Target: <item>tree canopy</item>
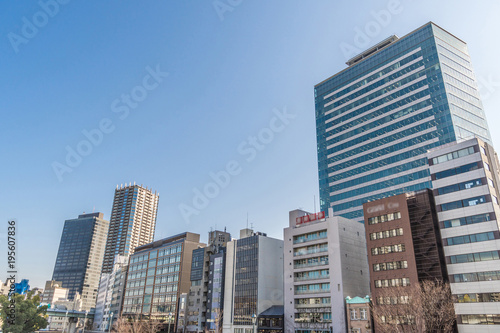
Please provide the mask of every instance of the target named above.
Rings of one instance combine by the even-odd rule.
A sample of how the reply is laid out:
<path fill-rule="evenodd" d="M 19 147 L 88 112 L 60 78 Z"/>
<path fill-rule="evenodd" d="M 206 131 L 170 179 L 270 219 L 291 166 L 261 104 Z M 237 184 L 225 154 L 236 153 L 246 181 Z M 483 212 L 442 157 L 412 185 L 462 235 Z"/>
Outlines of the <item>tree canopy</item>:
<path fill-rule="evenodd" d="M 2 328 L 3 332 L 16 333 L 25 333 L 34 332 L 38 330 L 46 328 L 48 324 L 46 312 L 47 310 L 47 306 L 40 306 L 40 297 L 37 295 L 33 296 L 33 292 L 26 295 L 15 294 L 10 298 L 4 295 L 0 295 L 0 303 L 1 307 L 0 312 L 0 317 L 2 321 Z"/>

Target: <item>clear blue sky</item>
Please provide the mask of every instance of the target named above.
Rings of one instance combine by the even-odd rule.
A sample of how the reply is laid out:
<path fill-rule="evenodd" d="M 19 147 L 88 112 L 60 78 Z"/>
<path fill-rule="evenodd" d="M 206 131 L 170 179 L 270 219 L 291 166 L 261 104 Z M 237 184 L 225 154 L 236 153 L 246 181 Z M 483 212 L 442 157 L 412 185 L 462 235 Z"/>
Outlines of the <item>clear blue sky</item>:
<path fill-rule="evenodd" d="M 313 210 L 314 196 L 318 194 L 313 85 L 345 68 L 346 54 L 341 45 L 356 47 L 356 31 L 371 29 L 367 42 L 370 46 L 393 34 L 404 35 L 431 20 L 467 42 L 477 75 L 485 82 L 494 81 L 482 88 L 486 112 L 495 144 L 500 140 L 495 125 L 500 122 L 500 70 L 498 41 L 500 4 L 492 1 L 475 4 L 468 1 L 344 1 L 242 1 L 234 7 L 227 1 L 73 1 L 56 8 L 48 6 L 53 16 L 40 14 L 42 8 L 38 2 L 3 1 L 0 5 L 0 79 L 2 181 L 0 223 L 1 246 L 5 252 L 7 220 L 13 218 L 18 220 L 19 278 L 29 278 L 32 286 L 41 286 L 51 277 L 64 221 L 84 212 L 101 211 L 109 220 L 115 185 L 137 181 L 160 192 L 156 239 L 185 231 L 199 232 L 205 241 L 210 228 L 227 228 L 236 238 L 245 226 L 247 213 L 254 228 L 282 239 L 282 229 L 288 224 L 288 211 L 298 208 Z M 192 206 L 194 188 L 202 189 L 211 180 L 210 173 L 225 169 L 229 161 L 236 161 L 239 173 L 231 176 L 229 183 L 186 223 L 178 207 L 183 203 Z M 100 143 L 91 146 L 91 152 L 59 179 L 53 169 L 54 162 L 66 164 L 67 147 L 86 149 L 84 132 L 99 128 L 100 122 L 108 122 L 114 131 L 103 135 Z M 274 119 L 274 110 L 285 110 L 296 118 L 283 125 Z M 249 137 L 260 134 L 265 143 L 251 154 Z M 122 97 L 133 92 L 141 101 L 127 108 Z M 158 68 L 169 76 L 158 78 L 158 83 L 146 75 Z M 392 9 L 394 13 L 376 20 L 374 14 Z M 6 271 L 6 254 L 0 256 L 0 271 Z M 35 22 L 40 26 L 37 31 L 28 28 Z M 268 131 L 271 122 L 276 132 Z M 152 90 L 144 90 L 144 83 Z"/>

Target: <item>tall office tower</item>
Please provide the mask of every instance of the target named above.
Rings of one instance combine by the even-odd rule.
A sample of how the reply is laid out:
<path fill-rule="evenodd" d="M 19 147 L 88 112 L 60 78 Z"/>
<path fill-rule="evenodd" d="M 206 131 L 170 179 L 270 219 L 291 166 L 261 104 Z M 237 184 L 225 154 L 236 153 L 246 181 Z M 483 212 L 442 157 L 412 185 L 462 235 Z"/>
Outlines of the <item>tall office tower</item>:
<path fill-rule="evenodd" d="M 325 219 L 325 213 L 312 214 L 301 210 L 294 210 L 289 213 L 289 227 L 284 229 L 284 318 L 286 331 L 293 326 L 298 333 L 305 332 L 327 333 L 332 332 L 347 332 L 344 299 L 350 295 L 369 295 L 369 268 L 366 260 L 365 231 L 364 225 L 356 221 L 337 216 L 331 216 Z"/>
<path fill-rule="evenodd" d="M 187 296 L 187 323 L 186 332 L 195 332 L 216 331 L 216 327 L 221 325 L 223 309 L 224 283 L 225 254 L 227 243 L 231 241 L 231 236 L 229 233 L 215 230 L 209 233 L 209 242 L 208 246 L 197 249 L 193 251 L 192 258 L 191 277 L 190 275 L 191 285 L 190 290 Z"/>
<path fill-rule="evenodd" d="M 129 184 L 129 186 L 121 186 L 116 188 L 115 192 L 105 255 L 103 265 L 102 273 L 111 273 L 115 256 L 119 254 L 122 255 L 129 255 L 133 254 L 135 248 L 152 242 L 154 238 L 154 233 L 156 224 L 159 194 L 142 186 Z"/>
<path fill-rule="evenodd" d="M 170 327 L 163 329 L 173 332 L 177 332 L 177 322 L 179 312 L 178 301 L 181 294 L 188 293 L 191 285 L 190 277 L 192 262 L 192 251 L 200 247 L 200 234 L 186 232 L 181 234 L 160 240 L 138 247 L 133 255 L 131 255 L 126 285 L 122 314 L 127 317 L 132 316 L 159 321 Z"/>
<path fill-rule="evenodd" d="M 68 297 L 72 301 L 76 293 L 80 293 L 82 300 L 82 310 L 89 310 L 95 306 L 105 248 L 105 244 L 109 226 L 109 222 L 103 219 L 103 213 L 92 213 L 88 214 L 79 215 L 77 219 L 66 220 L 64 225 L 57 257 L 53 273 L 52 280 L 58 281 L 62 282 L 62 287 L 70 289 Z"/>
<path fill-rule="evenodd" d="M 490 145 L 477 138 L 463 142 L 450 144 L 431 151 L 428 155 L 433 186 L 449 276 L 451 291 L 454 296 L 459 332 L 500 332 L 500 237 L 498 217 L 500 213 L 498 200 L 500 196 L 499 165 L 497 155 Z"/>
<path fill-rule="evenodd" d="M 387 295 L 400 296 L 401 287 L 408 289 L 424 280 L 448 282 L 445 260 L 433 193 L 429 188 L 420 191 L 401 194 L 363 204 L 364 213 L 371 289 L 374 309 L 402 306 L 392 300 L 388 302 Z M 375 331 L 385 331 L 376 320 L 375 322 Z M 401 296 L 409 296 L 409 293 Z"/>
<path fill-rule="evenodd" d="M 259 315 L 276 305 L 283 306 L 283 241 L 268 237 L 264 233 L 254 232 L 249 229 L 242 229 L 240 233 L 240 239 L 227 243 L 224 294 L 223 333 L 251 333 L 255 329 L 254 324 L 258 319 Z"/>
<path fill-rule="evenodd" d="M 315 86 L 315 100 L 317 135 L 320 196 L 321 211 L 333 208 L 333 214 L 363 221 L 362 203 L 403 193 L 432 187 L 425 153 L 429 149 L 476 135 L 486 142 L 490 142 L 490 136 L 466 43 L 431 22 L 400 38 L 392 36 L 348 61 L 347 68 Z"/>

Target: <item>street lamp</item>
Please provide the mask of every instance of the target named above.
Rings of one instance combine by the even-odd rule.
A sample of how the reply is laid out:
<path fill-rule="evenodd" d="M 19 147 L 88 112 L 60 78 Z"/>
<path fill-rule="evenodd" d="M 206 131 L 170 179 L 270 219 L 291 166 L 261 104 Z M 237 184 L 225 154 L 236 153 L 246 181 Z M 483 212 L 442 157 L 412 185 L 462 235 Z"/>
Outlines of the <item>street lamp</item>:
<path fill-rule="evenodd" d="M 169 321 L 168 319 L 168 333 L 170 333 L 170 329 L 172 314 L 170 311 L 168 314 Z"/>
<path fill-rule="evenodd" d="M 113 312 L 110 312 L 109 316 L 110 315 L 108 322 L 109 320 L 109 326 L 108 333 L 111 332 L 113 317 Z"/>
<path fill-rule="evenodd" d="M 256 325 L 257 315 L 254 313 L 252 316 L 253 332 L 255 333 L 255 329 Z"/>
<path fill-rule="evenodd" d="M 83 331 L 82 333 L 86 332 L 85 331 L 86 320 L 87 318 L 88 310 L 86 310 L 85 313 L 85 317 L 83 325 Z"/>

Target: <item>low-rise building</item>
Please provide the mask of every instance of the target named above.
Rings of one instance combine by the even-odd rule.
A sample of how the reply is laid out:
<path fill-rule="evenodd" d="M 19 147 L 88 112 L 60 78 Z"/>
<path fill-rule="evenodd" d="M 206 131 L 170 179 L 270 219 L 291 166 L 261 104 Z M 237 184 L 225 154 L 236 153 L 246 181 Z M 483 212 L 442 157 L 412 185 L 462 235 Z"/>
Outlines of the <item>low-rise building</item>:
<path fill-rule="evenodd" d="M 373 326 L 371 314 L 371 300 L 369 295 L 362 297 L 357 296 L 353 298 L 348 296 L 345 300 L 346 304 L 348 333 L 373 333 Z"/>
<path fill-rule="evenodd" d="M 366 252 L 365 230 L 363 224 L 356 221 L 333 215 L 331 211 L 327 219 L 324 212 L 314 214 L 301 210 L 294 210 L 289 213 L 289 227 L 284 229 L 284 323 L 286 332 L 291 328 L 300 333 L 311 332 L 321 333 L 340 332 L 344 333 L 347 327 L 345 306 L 344 299 L 350 295 L 364 295 L 369 294 L 369 271 Z"/>
<path fill-rule="evenodd" d="M 231 241 L 231 236 L 229 233 L 215 230 L 209 233 L 208 246 L 202 247 L 193 251 L 193 255 L 191 273 L 191 285 L 187 300 L 187 332 L 196 332 L 215 331 L 217 326 L 222 325 L 223 302 L 224 292 L 225 254 L 227 243 Z"/>
<path fill-rule="evenodd" d="M 265 234 L 248 229 L 243 229 L 240 233 L 240 239 L 231 241 L 227 245 L 225 270 L 224 301 L 223 313 L 217 315 L 223 315 L 223 333 L 253 333 L 258 315 L 275 305 L 283 306 L 283 241 L 269 237 Z"/>
<path fill-rule="evenodd" d="M 178 302 L 180 294 L 189 292 L 191 284 L 190 278 L 192 254 L 193 250 L 200 246 L 200 234 L 186 232 L 181 234 L 166 238 L 136 248 L 133 255 L 131 255 L 125 291 L 122 316 L 148 320 L 157 320 L 165 323 L 171 332 L 175 331 L 178 314 Z"/>
<path fill-rule="evenodd" d="M 129 255 L 116 255 L 111 273 L 102 273 L 97 300 L 94 321 L 94 328 L 98 330 L 107 330 L 112 322 L 116 322 L 120 315 L 123 303 L 123 297 L 125 290 L 125 285 L 129 261 Z"/>
<path fill-rule="evenodd" d="M 408 289 L 424 280 L 437 280 L 447 282 L 446 266 L 433 194 L 431 190 L 427 189 L 416 192 L 411 192 L 369 202 L 363 205 L 371 283 L 371 288 L 374 308 L 386 309 L 399 306 L 393 299 L 399 297 L 407 298 L 410 292 L 399 295 L 401 291 L 400 287 Z M 375 331 L 379 331 L 380 324 L 375 320 Z M 395 318 L 390 320 L 400 320 L 400 318 Z"/>

